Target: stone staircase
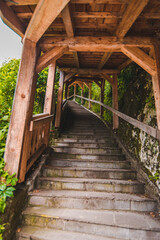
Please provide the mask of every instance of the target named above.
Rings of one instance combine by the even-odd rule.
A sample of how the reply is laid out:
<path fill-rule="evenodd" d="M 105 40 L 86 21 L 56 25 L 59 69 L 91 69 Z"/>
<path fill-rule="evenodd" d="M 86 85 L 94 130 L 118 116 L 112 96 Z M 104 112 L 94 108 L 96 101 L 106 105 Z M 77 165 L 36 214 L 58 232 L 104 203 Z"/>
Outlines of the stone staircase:
<path fill-rule="evenodd" d="M 130 168 L 130 164 L 121 151 L 111 133 L 98 118 L 74 102 L 69 102 L 67 126 L 59 139 L 56 139 L 52 147 L 53 151 L 48 159 L 46 164 L 43 169 L 40 177 L 38 177 L 35 190 L 29 193 L 28 207 L 23 213 L 23 225 L 20 232 L 17 235 L 17 239 L 22 240 L 30 239 L 35 240 L 50 240 L 54 239 L 61 240 L 75 240 L 79 239 L 88 240 L 118 240 L 122 239 L 139 240 L 160 240 L 160 222 L 155 218 L 151 216 L 157 209 L 157 205 L 154 200 L 144 195 L 144 184 L 136 181 L 136 172 Z"/>

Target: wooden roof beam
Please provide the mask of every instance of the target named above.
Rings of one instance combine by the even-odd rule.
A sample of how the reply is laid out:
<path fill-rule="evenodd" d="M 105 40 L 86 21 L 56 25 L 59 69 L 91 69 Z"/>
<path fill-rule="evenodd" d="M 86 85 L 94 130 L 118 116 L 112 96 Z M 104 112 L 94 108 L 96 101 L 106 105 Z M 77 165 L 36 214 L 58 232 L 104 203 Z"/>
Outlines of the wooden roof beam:
<path fill-rule="evenodd" d="M 104 53 L 104 54 L 98 66 L 98 69 L 102 69 L 105 64 L 109 59 L 112 54 L 112 52 L 108 52 Z"/>
<path fill-rule="evenodd" d="M 155 74 L 156 69 L 155 68 L 155 61 L 148 55 L 143 51 L 141 49 L 134 47 L 122 47 L 122 52 L 127 56 L 133 61 L 135 62 L 151 75 Z"/>
<path fill-rule="evenodd" d="M 20 20 L 17 16 L 12 10 L 4 1 L 0 0 L 0 16 L 5 24 L 9 26 L 9 27 L 19 35 L 22 37 L 23 37 L 25 32 L 25 28 Z"/>
<path fill-rule="evenodd" d="M 118 75 L 119 71 L 120 70 L 114 69 L 102 69 L 102 70 L 91 68 L 92 69 L 88 68 L 90 69 L 85 68 L 87 69 L 83 68 L 78 69 L 76 68 L 69 68 L 61 67 L 63 68 L 58 68 L 61 70 L 67 73 L 67 72 L 72 73 L 70 72 L 79 74 L 92 75 L 101 75 L 101 73 L 108 74 L 112 74 L 117 73 Z"/>
<path fill-rule="evenodd" d="M 48 51 L 41 56 L 40 57 L 38 60 L 36 68 L 36 72 L 38 73 L 46 67 L 52 62 L 55 61 L 63 55 L 68 49 L 67 47 L 54 47 L 54 48 Z"/>
<path fill-rule="evenodd" d="M 113 84 L 113 80 L 109 75 L 101 73 L 103 74 L 100 75 L 112 85 Z"/>
<path fill-rule="evenodd" d="M 34 12 L 26 31 L 25 36 L 25 38 L 30 40 L 34 42 L 38 42 L 38 41 L 50 25 L 64 8 L 70 0 L 58 0 L 60 1 L 54 0 L 39 0 L 39 1 Z"/>
<path fill-rule="evenodd" d="M 133 62 L 130 58 L 128 59 L 126 60 L 128 61 L 126 61 L 119 66 L 118 68 L 120 71 L 126 67 Z"/>
<path fill-rule="evenodd" d="M 143 10 L 146 5 L 148 4 L 149 0 L 131 0 L 123 16 L 121 21 L 118 26 L 116 32 L 116 36 L 119 38 L 123 38 L 129 30 L 133 24 L 139 16 Z"/>
<path fill-rule="evenodd" d="M 64 83 L 68 82 L 71 78 L 75 76 L 76 73 L 70 73 L 66 75 L 64 81 Z"/>
<path fill-rule="evenodd" d="M 66 37 L 49 37 L 42 40 L 40 41 L 39 46 L 43 48 L 48 49 L 55 46 L 67 46 L 69 47 L 69 51 L 75 51 L 104 52 L 114 52 L 121 51 L 120 47 L 125 46 L 130 46 L 147 47 L 151 47 L 152 45 L 152 38 L 144 37 L 127 37 L 118 41 L 116 37 L 76 37 L 72 38 Z"/>

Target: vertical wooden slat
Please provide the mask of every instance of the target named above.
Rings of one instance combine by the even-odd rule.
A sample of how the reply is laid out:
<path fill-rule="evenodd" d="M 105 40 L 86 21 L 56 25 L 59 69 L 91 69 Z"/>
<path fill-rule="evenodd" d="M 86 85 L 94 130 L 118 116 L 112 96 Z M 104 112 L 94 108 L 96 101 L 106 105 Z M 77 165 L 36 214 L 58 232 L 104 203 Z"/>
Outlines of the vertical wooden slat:
<path fill-rule="evenodd" d="M 89 83 L 89 99 L 91 99 L 91 83 Z M 89 100 L 89 109 L 91 109 L 91 102 Z"/>
<path fill-rule="evenodd" d="M 58 92 L 57 106 L 56 113 L 55 126 L 56 128 L 60 127 L 61 119 L 62 103 L 63 93 L 64 77 L 64 72 L 60 71 L 59 87 Z"/>
<path fill-rule="evenodd" d="M 113 77 L 112 92 L 113 104 L 113 108 L 117 110 L 118 110 L 118 81 L 117 74 L 114 74 Z M 113 114 L 113 129 L 117 129 L 119 125 L 119 119 L 117 115 Z"/>
<path fill-rule="evenodd" d="M 74 84 L 74 101 L 75 101 L 76 89 L 76 84 Z"/>
<path fill-rule="evenodd" d="M 53 63 L 49 65 L 49 69 L 47 82 L 46 93 L 45 98 L 44 109 L 44 113 L 47 113 L 52 114 L 52 111 L 54 91 L 55 76 L 56 66 L 56 62 L 53 62 Z"/>
<path fill-rule="evenodd" d="M 83 93 L 84 89 L 84 84 L 82 82 L 81 93 L 82 98 L 84 95 L 84 91 Z M 82 103 L 83 105 L 84 101 L 81 97 L 81 105 Z"/>
<path fill-rule="evenodd" d="M 68 83 L 66 83 L 65 86 L 65 97 L 66 101 L 68 97 L 68 91 L 69 87 L 68 89 Z"/>
<path fill-rule="evenodd" d="M 32 109 L 30 109 L 31 101 L 34 89 L 36 85 L 36 77 L 34 77 L 35 72 L 36 56 L 36 44 L 28 40 L 25 40 L 24 42 L 21 61 L 18 77 L 18 80 L 15 93 L 11 119 L 8 134 L 6 145 L 5 157 L 6 167 L 10 174 L 16 173 L 17 178 L 18 176 L 21 158 L 25 129 L 31 115 Z"/>
<path fill-rule="evenodd" d="M 104 100 L 104 90 L 105 84 L 105 80 L 102 80 L 101 87 L 101 101 L 103 104 Z M 100 115 L 103 116 L 103 114 L 104 110 L 102 106 L 100 106 Z"/>
<path fill-rule="evenodd" d="M 157 119 L 157 124 L 159 131 L 160 129 L 160 43 L 158 42 L 154 42 L 154 51 L 156 66 L 156 72 L 153 76 L 152 74 L 152 81 L 154 94 L 155 102 L 156 111 Z"/>

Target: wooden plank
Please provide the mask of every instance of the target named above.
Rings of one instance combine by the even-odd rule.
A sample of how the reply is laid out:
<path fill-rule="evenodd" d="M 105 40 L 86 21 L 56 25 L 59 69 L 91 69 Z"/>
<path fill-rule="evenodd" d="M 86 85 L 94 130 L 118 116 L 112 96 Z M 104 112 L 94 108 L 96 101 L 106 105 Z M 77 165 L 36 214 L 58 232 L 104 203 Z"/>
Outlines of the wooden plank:
<path fill-rule="evenodd" d="M 28 39 L 34 42 L 38 42 L 38 41 L 44 33 L 48 28 L 53 21 L 54 21 L 61 11 L 62 11 L 69 1 L 70 0 L 58 0 L 60 1 L 54 0 L 39 0 L 33 15 L 30 21 L 26 31 L 25 34 L 25 39 Z"/>
<path fill-rule="evenodd" d="M 105 18 L 104 19 L 108 18 L 110 19 L 114 18 L 115 19 L 120 18 L 123 16 L 118 12 L 109 12 L 111 11 L 106 12 L 94 11 L 90 12 L 86 11 L 88 12 L 74 12 L 73 15 L 74 18 L 103 18 L 101 19 Z"/>
<path fill-rule="evenodd" d="M 65 78 L 64 83 L 65 83 L 71 79 L 71 78 L 75 76 L 76 73 L 70 73 L 66 75 Z"/>
<path fill-rule="evenodd" d="M 37 119 L 41 119 L 40 118 L 49 116 L 49 114 L 47 113 L 42 113 L 34 115 L 33 114 L 31 121 L 33 121 Z"/>
<path fill-rule="evenodd" d="M 55 126 L 57 128 L 59 128 L 61 123 L 61 119 L 62 105 L 63 93 L 64 79 L 64 75 L 63 71 L 60 71 L 59 87 L 58 90 L 57 106 L 56 111 Z"/>
<path fill-rule="evenodd" d="M 67 73 L 68 72 L 70 72 L 80 74 L 85 74 L 86 76 L 89 75 L 101 75 L 101 73 L 108 74 L 119 73 L 119 70 L 113 69 L 101 69 L 103 70 L 88 68 L 90 69 L 84 68 L 85 69 L 81 68 L 80 69 L 74 68 L 61 68 L 59 69 Z"/>
<path fill-rule="evenodd" d="M 133 60 L 129 59 L 128 60 L 121 64 L 118 68 L 120 71 L 126 67 L 133 62 L 131 61 Z"/>
<path fill-rule="evenodd" d="M 118 26 L 116 30 L 116 36 L 119 38 L 123 38 L 129 30 L 138 17 L 141 13 L 146 5 L 148 4 L 149 0 L 131 0 L 123 16 L 121 21 Z"/>
<path fill-rule="evenodd" d="M 71 17 L 69 6 L 69 5 L 70 4 L 66 5 L 64 9 L 62 10 L 61 15 L 62 13 L 62 18 L 65 26 L 66 32 L 68 37 L 74 37 L 74 30 Z"/>
<path fill-rule="evenodd" d="M 104 53 L 104 54 L 98 66 L 98 69 L 102 69 L 105 64 L 108 60 L 112 54 L 112 52 L 108 52 Z"/>
<path fill-rule="evenodd" d="M 54 115 L 50 115 L 50 116 L 45 117 L 38 119 L 37 119 L 33 121 L 31 121 L 30 126 L 30 131 L 36 130 L 40 128 L 42 126 L 46 124 L 51 122 L 53 119 Z"/>
<path fill-rule="evenodd" d="M 14 31 L 19 35 L 22 37 L 23 37 L 25 32 L 25 28 L 21 21 L 20 20 L 10 7 L 8 7 L 6 3 L 2 0 L 0 0 L 0 16 L 5 24 L 7 25 Z"/>
<path fill-rule="evenodd" d="M 155 61 L 148 55 L 140 49 L 139 48 L 131 47 L 122 47 L 122 52 L 131 59 L 131 60 L 135 62 L 151 75 L 155 74 Z"/>
<path fill-rule="evenodd" d="M 61 47 L 55 47 L 50 50 L 49 50 L 41 56 L 38 60 L 36 68 L 37 73 L 38 73 L 46 67 L 52 62 L 55 61 L 63 55 L 68 49 L 68 48 L 63 46 Z"/>
<path fill-rule="evenodd" d="M 155 138 L 159 140 L 160 140 L 160 131 L 157 129 L 150 126 L 128 116 L 127 115 L 120 112 L 111 107 L 108 106 L 98 101 L 94 100 L 90 100 L 91 102 L 102 105 L 105 108 L 118 116 L 129 123 L 143 131 Z M 89 101 L 89 99 L 84 97 L 83 98 L 83 99 Z M 81 98 L 81 96 L 77 95 L 75 96 Z"/>
<path fill-rule="evenodd" d="M 114 74 L 113 77 L 112 92 L 112 98 L 113 108 L 117 110 L 118 110 L 118 78 L 116 74 Z M 119 119 L 117 115 L 115 114 L 113 114 L 113 129 L 118 129 L 119 123 Z"/>
<path fill-rule="evenodd" d="M 53 99 L 54 93 L 55 78 L 56 72 L 56 61 L 52 62 L 49 66 L 49 69 L 47 82 L 46 91 L 45 97 L 44 108 L 44 113 L 47 113 L 52 114 Z"/>
<path fill-rule="evenodd" d="M 152 43 L 153 39 L 148 37 L 127 37 L 123 39 L 118 39 L 115 37 L 92 37 L 85 36 L 81 37 L 76 37 L 72 38 L 66 37 L 47 37 L 43 40 L 40 41 L 39 46 L 43 48 L 47 49 L 51 48 L 55 46 L 67 46 L 69 47 L 69 51 L 81 51 L 106 52 L 119 51 L 120 48 L 124 46 L 131 47 L 152 47 Z"/>
<path fill-rule="evenodd" d="M 77 52 L 73 52 L 73 55 L 76 65 L 77 68 L 81 68 L 80 67 L 78 56 L 78 53 Z"/>
<path fill-rule="evenodd" d="M 152 76 L 153 92 L 154 92 L 155 104 L 156 109 L 157 123 L 158 128 L 160 131 L 160 43 L 155 41 L 154 44 L 154 52 L 156 64 L 156 71 L 154 75 Z"/>
<path fill-rule="evenodd" d="M 30 108 L 30 104 L 32 96 L 36 86 L 36 80 L 34 77 L 35 72 L 36 54 L 36 44 L 26 39 L 24 42 L 22 55 L 20 67 L 18 77 L 17 87 L 16 88 L 10 123 L 6 145 L 6 149 L 4 159 L 5 157 L 6 167 L 10 174 L 16 173 L 16 177 L 18 177 L 19 170 L 21 158 L 24 136 L 25 132 L 26 124 L 28 124 L 30 119 L 29 118 L 32 112 L 32 108 Z M 33 98 L 32 101 L 33 103 Z"/>

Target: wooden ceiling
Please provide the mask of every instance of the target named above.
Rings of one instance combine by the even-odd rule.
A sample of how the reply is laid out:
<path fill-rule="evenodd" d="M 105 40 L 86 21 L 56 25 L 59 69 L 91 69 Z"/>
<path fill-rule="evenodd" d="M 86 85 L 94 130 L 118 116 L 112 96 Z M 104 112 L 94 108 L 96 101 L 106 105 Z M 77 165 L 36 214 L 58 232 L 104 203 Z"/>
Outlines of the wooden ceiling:
<path fill-rule="evenodd" d="M 35 12 L 37 11 L 39 0 L 20 0 L 6 1 L 0 0 L 0 7 L 3 16 L 3 20 L 20 35 L 38 43 L 44 54 L 55 46 L 60 46 L 67 47 L 59 57 L 56 64 L 68 73 L 68 69 L 89 69 L 106 70 L 111 69 L 116 70 L 120 70 L 131 62 L 127 53 L 126 49 L 122 51 L 122 47 L 127 44 L 127 47 L 135 47 L 144 53 L 149 56 L 151 44 L 153 38 L 160 38 L 160 0 L 70 0 L 58 0 L 59 4 L 65 3 L 61 8 L 52 4 L 56 0 L 46 0 L 51 8 L 43 19 L 47 17 L 48 21 L 42 21 L 41 25 L 38 23 L 32 31 L 31 25 L 34 25 Z M 53 11 L 54 17 L 49 18 Z M 56 8 L 56 6 L 58 11 L 54 12 Z"/>

